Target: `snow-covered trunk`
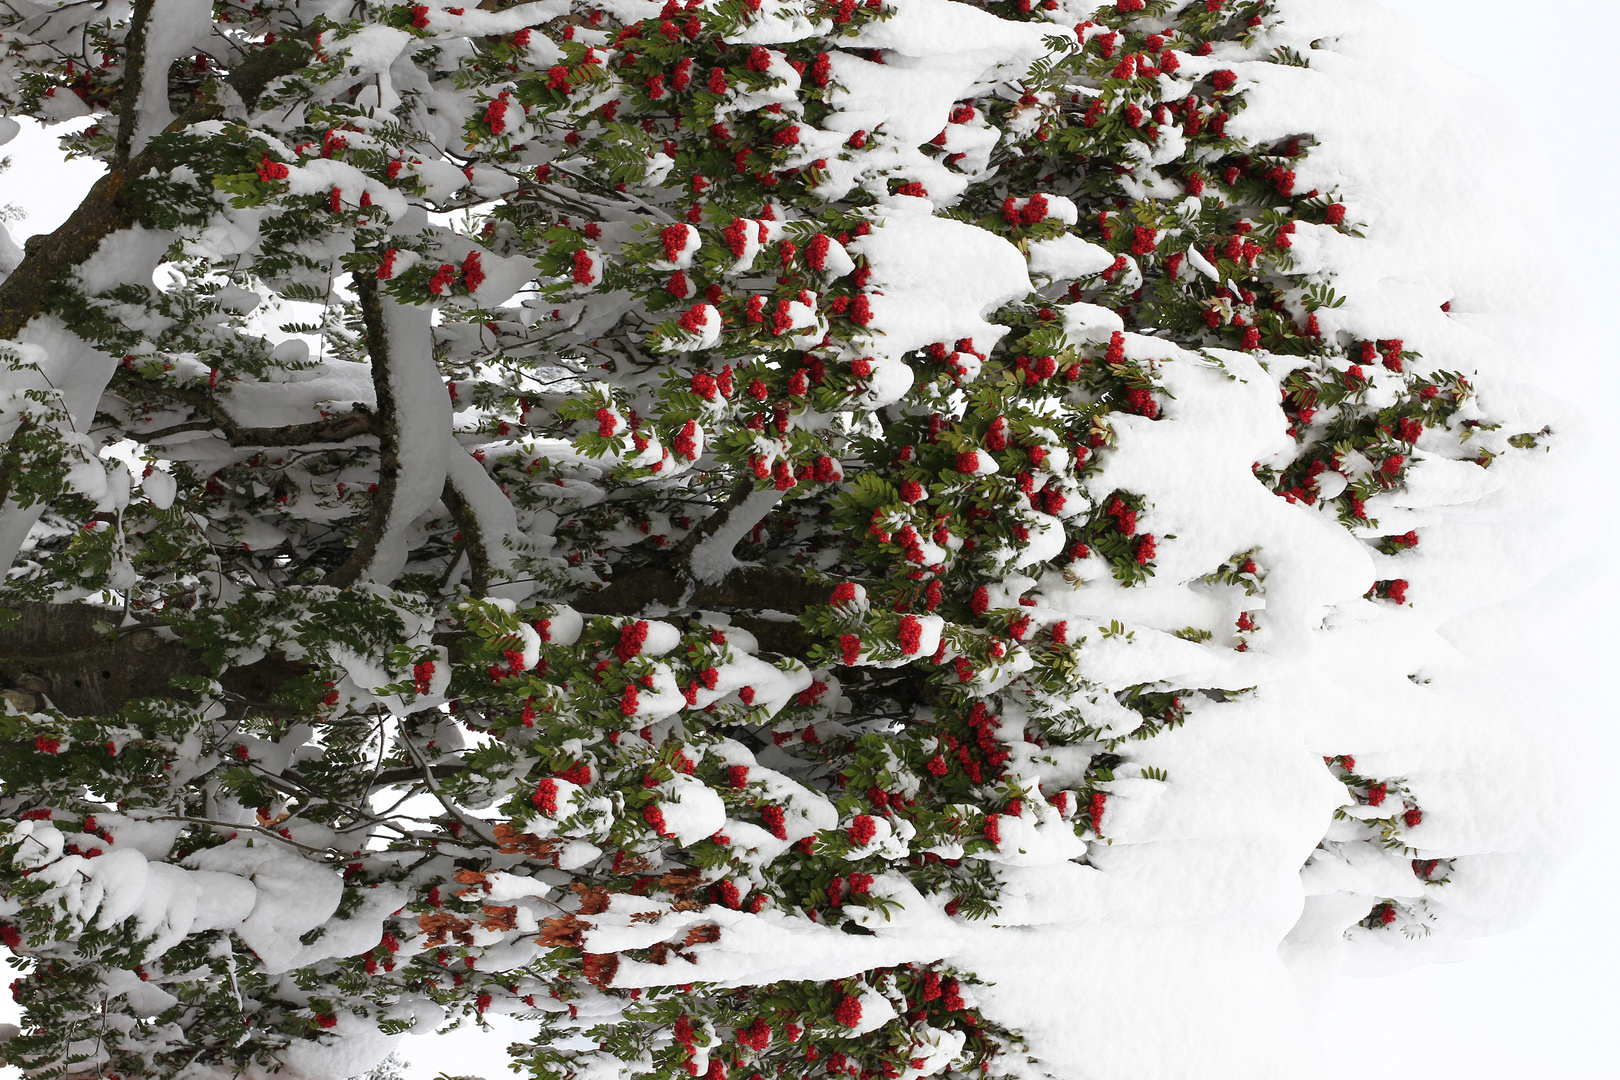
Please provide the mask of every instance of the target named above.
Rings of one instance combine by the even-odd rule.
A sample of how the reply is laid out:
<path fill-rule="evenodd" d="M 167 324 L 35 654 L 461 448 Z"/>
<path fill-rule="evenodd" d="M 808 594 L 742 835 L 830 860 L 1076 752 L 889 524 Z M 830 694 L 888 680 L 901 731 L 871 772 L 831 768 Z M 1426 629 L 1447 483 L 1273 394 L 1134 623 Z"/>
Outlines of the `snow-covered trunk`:
<path fill-rule="evenodd" d="M 131 64 L 130 77 L 124 88 L 117 142 L 121 161 L 140 153 L 152 137 L 162 132 L 174 119 L 170 106 L 170 69 L 176 60 L 193 58 L 206 46 L 213 32 L 213 8 L 209 0 L 134 0 L 128 44 L 139 64 Z"/>
<path fill-rule="evenodd" d="M 479 462 L 452 438 L 446 453 L 447 476 L 444 488 L 444 500 L 461 529 L 472 567 L 475 589 L 480 594 L 521 601 L 535 593 L 534 580 L 518 580 L 515 548 L 524 544 L 515 509 L 507 495 L 490 477 Z"/>
<path fill-rule="evenodd" d="M 742 565 L 734 554 L 737 544 L 781 501 L 783 493 L 772 487 L 766 487 L 750 492 L 742 502 L 726 510 L 723 521 L 694 546 L 689 561 L 690 574 L 698 583 L 717 584 L 729 573 Z"/>
<path fill-rule="evenodd" d="M 449 467 L 451 404 L 433 355 L 432 308 L 426 305 L 404 305 L 382 293 L 373 280 L 361 277 L 355 285 L 364 312 L 379 427 L 379 474 L 369 524 L 344 565 L 328 577 L 327 584 L 346 586 L 358 581 L 388 583 L 404 568 L 409 554 L 408 536 L 412 522 L 439 504 Z"/>

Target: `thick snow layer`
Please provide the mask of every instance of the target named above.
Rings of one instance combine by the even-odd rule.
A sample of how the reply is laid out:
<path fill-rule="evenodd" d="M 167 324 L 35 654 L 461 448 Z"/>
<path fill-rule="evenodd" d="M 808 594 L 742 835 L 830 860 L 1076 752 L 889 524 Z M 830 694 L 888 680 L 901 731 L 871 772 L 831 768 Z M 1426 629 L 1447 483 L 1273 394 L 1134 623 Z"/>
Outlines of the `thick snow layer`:
<path fill-rule="evenodd" d="M 1002 20 L 969 5 L 941 0 L 900 0 L 886 7 L 891 17 L 864 24 L 850 45 L 885 50 L 883 63 L 841 50 L 831 55 L 832 88 L 827 101 L 836 110 L 821 122 L 824 129 L 838 134 L 829 146 L 837 146 L 855 131 L 883 132 L 867 152 L 854 156 L 828 154 L 828 177 L 819 191 L 836 198 L 863 181 L 879 194 L 885 190 L 881 174 L 903 175 L 923 183 L 932 200 L 949 204 L 967 187 L 968 175 L 950 170 L 918 149 L 943 131 L 950 151 L 970 154 L 973 167 L 982 167 L 1001 133 L 979 121 L 972 126 L 948 123 L 953 103 L 982 91 L 999 80 L 1015 79 L 1021 69 L 1046 53 L 1044 26 Z M 808 160 L 820 152 L 807 147 Z"/>
<path fill-rule="evenodd" d="M 1289 714 L 1258 701 L 1209 710 L 1179 729 L 1145 743 L 1141 760 L 1167 770 L 1170 779 L 1123 836 L 1091 848 L 1091 868 L 1062 863 L 1006 871 L 1010 886 L 998 929 L 981 931 L 957 956 L 996 985 L 981 992 L 989 1014 L 1023 1028 L 1037 1057 L 1056 1075 L 1072 1077 L 1299 1076 L 1303 1043 L 1292 983 L 1275 947 L 1301 911 L 1298 867 L 1310 853 L 1344 791 L 1326 775 Z M 1113 799 L 1143 798 L 1120 791 Z M 1104 833 L 1114 832 L 1105 814 Z"/>
<path fill-rule="evenodd" d="M 375 408 L 375 391 L 369 365 L 335 358 L 325 358 L 319 367 L 293 372 L 294 380 L 282 383 L 244 382 L 222 398 L 225 409 L 242 423 L 260 426 L 274 426 L 307 423 L 317 420 L 326 403 L 349 402 Z M 296 340 L 283 345 L 304 346 L 304 342 Z M 307 356 L 307 345 L 301 352 Z M 278 359 L 283 349 L 277 348 Z"/>
<path fill-rule="evenodd" d="M 392 505 L 366 576 L 371 580 L 390 582 L 404 566 L 407 553 L 407 531 L 414 519 L 438 505 L 449 466 L 447 443 L 441 440 L 410 437 L 413 432 L 445 431 L 451 427 L 452 407 L 434 359 L 430 309 L 424 306 L 405 305 L 385 296 L 381 298 L 387 351 L 387 377 L 394 403 L 399 440 L 399 472 Z"/>
<path fill-rule="evenodd" d="M 1095 490 L 1119 489 L 1147 495 L 1149 510 L 1142 517 L 1142 529 L 1167 537 L 1159 546 L 1157 575 L 1146 587 L 1117 591 L 1117 599 L 1128 608 L 1147 603 L 1152 594 L 1208 572 L 1238 552 L 1260 547 L 1267 557 L 1266 609 L 1277 649 L 1292 652 L 1311 647 L 1311 633 L 1334 604 L 1357 602 L 1375 578 L 1368 551 L 1337 523 L 1306 508 L 1277 498 L 1251 474 L 1252 464 L 1280 448 L 1287 424 L 1277 403 L 1275 384 L 1252 356 L 1218 350 L 1218 361 L 1188 354 L 1158 341 L 1127 335 L 1131 355 L 1158 358 L 1161 381 L 1169 396 L 1161 421 L 1128 415 L 1115 418 L 1118 452 L 1108 456 Z M 1085 591 L 1058 586 L 1056 604 L 1086 604 Z M 1171 630 L 1198 623 L 1182 622 L 1159 629 Z"/>
<path fill-rule="evenodd" d="M 1100 273 L 1113 265 L 1114 255 L 1103 248 L 1069 232 L 1058 237 L 1033 243 L 1029 247 L 1029 270 L 1032 275 L 1043 275 L 1051 279 L 1086 278 Z"/>
<path fill-rule="evenodd" d="M 852 253 L 866 256 L 871 266 L 871 327 L 882 332 L 870 346 L 877 356 L 895 358 L 935 342 L 972 338 L 979 349 L 988 350 L 1007 330 L 985 320 L 987 315 L 1003 304 L 1030 291 L 1027 263 L 1016 247 L 1004 239 L 966 223 L 930 216 L 923 201 L 899 196 L 882 208 L 871 233 L 850 243 Z"/>
<path fill-rule="evenodd" d="M 164 0 L 151 5 L 145 29 L 145 46 L 131 149 L 137 154 L 149 139 L 163 131 L 174 118 L 169 103 L 169 72 L 174 60 L 194 55 L 213 35 L 213 5 L 206 0 Z"/>
<path fill-rule="evenodd" d="M 257 846 L 247 847 L 244 841 L 196 852 L 189 861 L 198 868 L 253 881 L 259 895 L 244 921 L 234 929 L 237 935 L 258 953 L 268 971 L 290 970 L 305 950 L 298 937 L 323 923 L 336 910 L 342 891 L 342 876 L 261 839 Z"/>
<path fill-rule="evenodd" d="M 341 1009 L 336 1012 L 337 1023 L 333 1031 L 335 1037 L 324 1040 L 294 1040 L 279 1061 L 279 1069 L 272 1071 L 260 1065 L 251 1065 L 241 1074 L 249 1080 L 325 1080 L 335 1077 L 363 1074 L 388 1055 L 398 1044 L 402 1036 L 385 1034 L 375 1022 Z"/>
<path fill-rule="evenodd" d="M 18 366 L 0 365 L 0 393 L 12 394 L 61 388 L 60 405 L 68 411 L 74 432 L 89 430 L 100 398 L 116 367 L 116 358 L 94 348 L 67 329 L 55 316 L 45 316 L 32 321 L 21 336 L 22 346 L 17 351 Z M 0 562 L 8 566 L 46 506 L 42 502 L 27 508 L 13 509 L 0 516 Z M 9 418 L 0 424 L 0 439 L 10 438 L 18 421 Z M 148 280 L 152 270 L 145 268 Z"/>
<path fill-rule="evenodd" d="M 1526 692 L 1528 671 L 1483 666 L 1450 642 L 1495 605 L 1533 589 L 1579 550 L 1548 538 L 1569 527 L 1593 428 L 1578 399 L 1595 355 L 1556 263 L 1522 207 L 1542 202 L 1543 168 L 1502 136 L 1487 91 L 1403 39 L 1381 8 L 1356 0 L 1284 0 L 1277 42 L 1302 50 L 1312 66 L 1238 65 L 1254 84 L 1231 130 L 1260 142 L 1307 130 L 1319 136 L 1299 185 L 1338 190 L 1365 239 L 1318 230 L 1302 248 L 1306 264 L 1332 268 L 1345 307 L 1323 313 L 1323 326 L 1367 338 L 1402 337 L 1430 369 L 1475 371 L 1482 408 L 1512 433 L 1550 425 L 1557 436 L 1546 456 L 1484 470 L 1422 449 L 1407 490 L 1369 505 L 1385 534 L 1421 524 L 1422 545 L 1395 557 L 1374 555 L 1314 511 L 1273 497 L 1248 475 L 1278 425 L 1274 376 L 1242 354 L 1218 353 L 1224 367 L 1132 338 L 1132 356 L 1163 356 L 1164 419 L 1118 418 L 1121 452 L 1108 458 L 1102 483 L 1147 495 L 1140 528 L 1162 535 L 1155 576 L 1145 588 L 1119 589 L 1099 564 L 1080 588 L 1046 582 L 1040 601 L 1076 618 L 1123 621 L 1133 638 L 1089 639 L 1081 671 L 1108 685 L 1131 676 L 1133 651 L 1153 656 L 1141 669 L 1182 670 L 1187 685 L 1259 688 L 1231 703 L 1199 707 L 1184 727 L 1146 741 L 1132 760 L 1166 770 L 1169 781 L 1116 780 L 1089 868 L 1056 865 L 1008 871 L 1029 898 L 1019 931 L 988 932 L 952 955 L 996 984 L 983 993 L 989 1015 L 1023 1028 L 1034 1055 L 1061 1077 L 1298 1077 L 1311 1071 L 1299 1010 L 1322 980 L 1459 956 L 1470 938 L 1498 932 L 1527 917 L 1568 821 L 1552 694 Z M 1420 857 L 1457 856 L 1448 886 L 1423 890 L 1404 855 L 1361 842 L 1316 849 L 1348 793 L 1321 765 L 1321 755 L 1355 753 L 1361 774 L 1403 777 L 1425 816 L 1404 834 Z M 1224 627 L 1259 599 L 1186 584 L 1212 565 L 1257 545 L 1267 573 L 1261 632 L 1243 655 L 1153 632 L 1191 626 Z M 1433 932 L 1419 939 L 1355 928 L 1375 899 L 1428 896 Z M 1360 599 L 1374 579 L 1409 579 L 1412 607 Z M 1070 334 L 1106 338 L 1111 326 L 1075 311 Z M 1072 994 L 1053 992 L 1084 971 Z"/>

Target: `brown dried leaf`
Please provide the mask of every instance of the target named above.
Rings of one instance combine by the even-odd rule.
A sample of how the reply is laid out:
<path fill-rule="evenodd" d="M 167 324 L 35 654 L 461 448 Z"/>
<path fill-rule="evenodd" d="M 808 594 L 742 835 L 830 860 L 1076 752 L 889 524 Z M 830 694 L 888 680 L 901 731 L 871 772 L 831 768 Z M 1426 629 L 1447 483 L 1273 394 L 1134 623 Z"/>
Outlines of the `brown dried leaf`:
<path fill-rule="evenodd" d="M 651 924 L 660 921 L 664 914 L 662 911 L 647 911 L 633 913 L 631 917 L 633 923 L 644 923 Z"/>
<path fill-rule="evenodd" d="M 431 912 L 418 917 L 418 926 L 424 933 L 429 935 L 427 943 L 430 947 L 444 944 L 450 934 L 455 934 L 459 940 L 464 934 L 470 938 L 469 930 L 472 924 L 448 912 Z"/>
<path fill-rule="evenodd" d="M 649 860 L 640 856 L 628 855 L 621 852 L 615 873 L 621 873 L 627 875 L 633 875 L 642 874 L 650 868 L 651 864 Z"/>
<path fill-rule="evenodd" d="M 691 891 L 702 884 L 703 870 L 696 868 L 685 868 L 664 873 L 658 880 L 659 886 L 664 889 L 677 895 L 681 895 Z"/>
<path fill-rule="evenodd" d="M 600 954 L 587 953 L 584 957 L 583 972 L 587 982 L 600 987 L 605 987 L 610 984 L 619 966 L 620 958 L 616 953 Z"/>
<path fill-rule="evenodd" d="M 534 859 L 556 863 L 555 853 L 562 847 L 564 842 L 555 838 L 543 838 L 519 830 L 509 822 L 502 822 L 494 824 L 493 835 L 501 845 L 500 850 L 503 854 L 524 854 Z"/>
<path fill-rule="evenodd" d="M 611 897 L 607 890 L 599 887 L 592 887 L 579 883 L 575 883 L 570 887 L 580 899 L 580 913 L 587 915 L 597 914 L 607 911 L 609 906 Z"/>
<path fill-rule="evenodd" d="M 541 926 L 539 937 L 540 943 L 549 947 L 573 946 L 577 948 L 580 944 L 580 935 L 591 926 L 570 913 L 561 916 L 544 920 Z"/>
<path fill-rule="evenodd" d="M 506 906 L 483 905 L 482 910 L 486 917 L 480 924 L 483 929 L 504 931 L 515 929 L 516 905 Z"/>
<path fill-rule="evenodd" d="M 720 926 L 713 924 L 702 924 L 690 928 L 683 942 L 683 946 L 690 946 L 702 943 L 711 943 L 719 940 L 721 932 Z"/>

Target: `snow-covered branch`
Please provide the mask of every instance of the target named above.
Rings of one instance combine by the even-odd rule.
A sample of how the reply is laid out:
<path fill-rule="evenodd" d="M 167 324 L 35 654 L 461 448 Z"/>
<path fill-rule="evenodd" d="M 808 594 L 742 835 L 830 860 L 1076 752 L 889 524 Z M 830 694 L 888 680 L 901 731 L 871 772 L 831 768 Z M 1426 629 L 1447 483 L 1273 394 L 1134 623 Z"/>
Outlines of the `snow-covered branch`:
<path fill-rule="evenodd" d="M 450 431 L 451 407 L 432 355 L 431 310 L 403 304 L 385 295 L 373 279 L 360 277 L 355 284 L 365 322 L 366 338 L 376 398 L 375 429 L 379 439 L 379 475 L 369 522 L 345 563 L 328 575 L 325 583 L 343 588 L 359 581 L 390 582 L 404 567 L 409 552 L 406 533 L 413 521 L 437 503 L 445 485 L 449 459 L 446 435 Z"/>

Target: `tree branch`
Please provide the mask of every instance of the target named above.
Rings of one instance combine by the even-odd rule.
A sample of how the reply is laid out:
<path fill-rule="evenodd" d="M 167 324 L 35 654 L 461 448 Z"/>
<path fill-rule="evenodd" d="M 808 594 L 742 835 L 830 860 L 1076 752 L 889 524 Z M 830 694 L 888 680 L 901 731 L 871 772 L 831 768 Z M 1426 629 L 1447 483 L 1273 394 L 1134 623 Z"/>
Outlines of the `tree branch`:
<path fill-rule="evenodd" d="M 705 608 L 728 612 L 736 610 L 775 610 L 793 613 L 830 602 L 831 587 L 811 580 L 794 568 L 735 565 L 714 581 L 694 580 L 689 563 L 693 553 L 703 547 L 732 539 L 721 554 L 728 556 L 741 536 L 732 519 L 746 515 L 750 527 L 759 517 L 759 493 L 749 480 L 741 480 L 733 490 L 725 505 L 698 525 L 676 547 L 656 563 L 625 571 L 602 589 L 576 598 L 572 605 L 586 614 L 635 615 L 651 606 Z"/>
<path fill-rule="evenodd" d="M 492 578 L 491 563 L 486 549 L 480 521 L 455 484 L 453 477 L 447 476 L 441 498 L 464 538 L 448 570 L 453 571 L 461 553 L 466 553 L 472 581 L 472 591 L 475 596 L 483 596 L 488 594 Z"/>
<path fill-rule="evenodd" d="M 32 415 L 25 415 L 19 422 L 8 441 L 3 457 L 0 457 L 0 507 L 4 506 L 9 497 L 18 472 L 18 468 L 15 456 L 22 446 L 24 441 L 37 424 Z"/>
<path fill-rule="evenodd" d="M 133 440 L 150 443 L 167 437 L 192 431 L 218 429 L 228 444 L 234 447 L 290 447 L 317 444 L 343 443 L 362 435 L 376 434 L 375 418 L 371 408 L 357 404 L 351 411 L 303 424 L 269 427 L 251 427 L 240 425 L 214 394 L 190 388 L 169 386 L 140 380 L 137 388 L 190 406 L 205 416 L 207 420 L 186 422 L 155 431 L 128 433 Z M 115 376 L 115 383 L 140 379 L 136 376 L 121 373 Z"/>
<path fill-rule="evenodd" d="M 114 160 L 116 165 L 123 166 L 129 161 L 139 115 L 139 100 L 146 76 L 146 50 L 147 28 L 154 0 L 133 0 L 130 25 L 125 38 L 125 56 L 120 101 L 118 111 L 119 121 L 115 143 Z"/>
<path fill-rule="evenodd" d="M 735 570 L 743 566 L 734 556 L 734 550 L 743 537 L 779 503 L 783 494 L 770 485 L 754 488 L 751 480 L 744 480 L 723 513 L 713 515 L 682 542 L 686 551 L 684 561 L 692 577 L 702 583 L 711 584 L 718 583 Z"/>
<path fill-rule="evenodd" d="M 410 756 L 418 765 L 418 777 L 424 781 L 432 794 L 446 812 L 486 843 L 496 847 L 500 844 L 491 833 L 485 831 L 483 822 L 476 818 L 470 818 L 451 800 L 445 796 L 433 773 L 433 766 L 427 762 L 403 724 L 400 729 L 400 737 Z"/>
<path fill-rule="evenodd" d="M 435 777 L 452 775 L 466 770 L 465 764 L 434 764 L 416 768 L 400 768 L 378 772 L 373 778 L 373 785 L 390 786 L 408 781 L 423 782 L 423 769 Z"/>
<path fill-rule="evenodd" d="M 58 604 L 0 599 L 8 608 L 20 612 L 20 617 L 0 625 L 0 686 L 21 709 L 32 710 L 43 705 L 36 696 L 44 695 L 56 709 L 71 717 L 113 713 L 137 697 L 171 698 L 184 697 L 170 685 L 175 676 L 211 674 L 199 655 L 182 639 L 164 635 L 157 626 L 109 630 L 124 618 L 120 610 L 85 604 Z M 228 670 L 219 677 L 225 692 L 255 703 L 267 702 L 284 683 L 308 673 L 308 665 L 273 654 L 252 663 Z M 270 709 L 275 707 L 256 703 L 255 708 Z"/>
<path fill-rule="evenodd" d="M 199 658 L 179 640 L 164 640 L 155 629 L 141 629 L 112 636 L 105 628 L 122 621 L 121 611 L 84 605 L 18 604 L 23 616 L 0 628 L 0 682 L 29 695 L 45 695 L 56 708 L 69 715 L 82 716 L 112 712 L 136 696 L 175 696 L 170 682 L 175 676 L 205 674 Z M 19 705 L 31 705 L 14 694 L 12 700 Z"/>
<path fill-rule="evenodd" d="M 376 279 L 361 273 L 354 282 L 365 326 L 377 407 L 373 427 L 379 441 L 379 476 L 367 526 L 344 562 L 325 577 L 324 584 L 345 589 L 359 581 L 374 559 L 393 513 L 401 470 L 399 454 L 400 436 L 394 392 L 388 359 L 391 346 Z M 430 439 L 441 433 L 421 433 Z"/>
<path fill-rule="evenodd" d="M 133 226 L 147 208 L 126 194 L 125 184 L 154 170 L 165 171 L 170 162 L 150 145 L 132 158 L 118 159 L 61 227 L 50 234 L 28 238 L 22 263 L 0 284 L 0 339 L 15 339 L 32 319 L 57 309 L 57 294 L 73 269 L 91 257 L 106 237 Z M 305 40 L 292 38 L 261 49 L 230 72 L 223 81 L 250 109 L 270 81 L 301 69 L 307 62 L 309 47 Z M 223 113 L 223 105 L 211 101 L 192 106 L 167 128 L 175 132 Z"/>
<path fill-rule="evenodd" d="M 751 616 L 745 612 L 774 611 L 797 615 L 809 607 L 830 603 L 832 587 L 809 579 L 795 569 L 745 566 L 732 571 L 718 583 L 700 585 L 688 592 L 689 586 L 665 567 L 642 567 L 620 576 L 602 590 L 577 597 L 570 603 L 582 613 L 600 615 L 636 615 L 653 606 L 716 610 L 731 615 L 733 623 L 757 636 L 762 649 L 784 655 L 798 655 L 814 642 L 797 621 L 781 621 Z"/>

